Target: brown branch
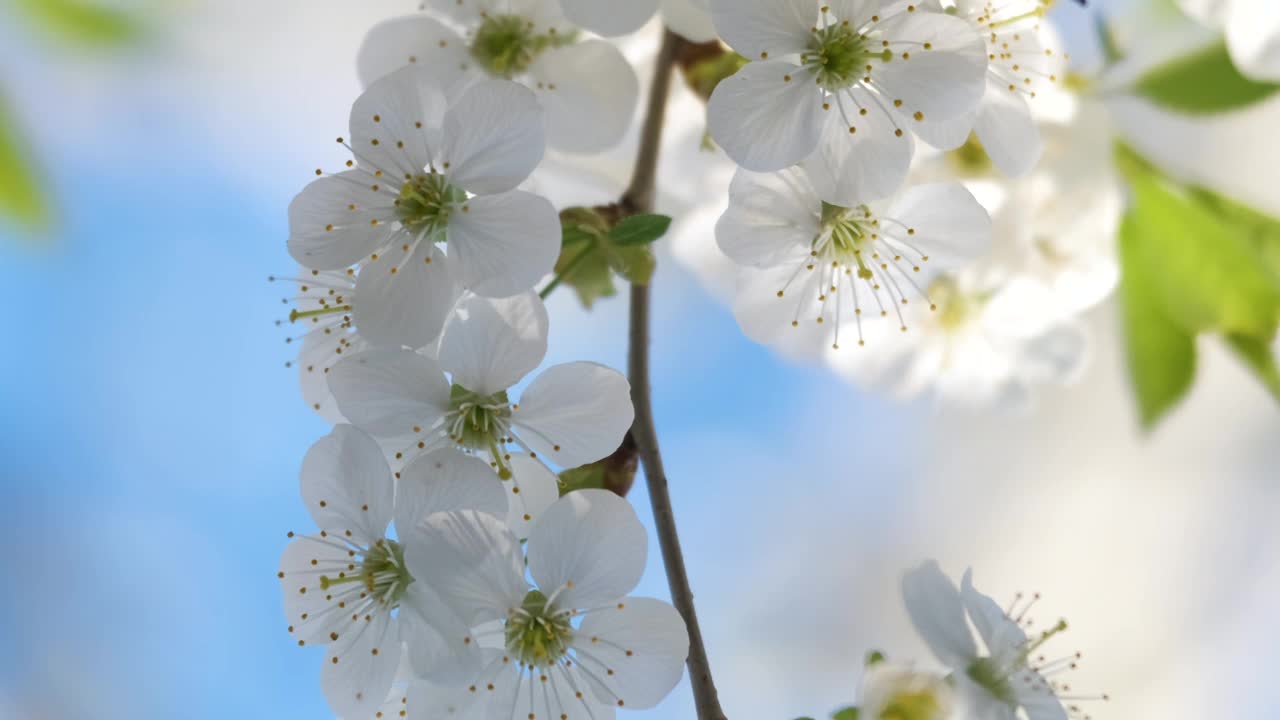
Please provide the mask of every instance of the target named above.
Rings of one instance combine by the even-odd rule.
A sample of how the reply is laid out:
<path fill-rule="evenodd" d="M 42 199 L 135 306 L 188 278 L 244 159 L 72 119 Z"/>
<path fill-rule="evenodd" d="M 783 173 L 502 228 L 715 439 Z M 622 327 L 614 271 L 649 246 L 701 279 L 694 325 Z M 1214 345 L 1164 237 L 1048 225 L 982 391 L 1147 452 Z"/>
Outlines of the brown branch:
<path fill-rule="evenodd" d="M 630 433 L 642 462 L 660 547 L 674 605 L 685 621 L 689 633 L 690 647 L 687 663 L 699 720 L 725 720 L 713 679 L 699 624 L 676 525 L 653 417 L 649 363 L 650 289 L 649 285 L 632 285 L 630 299 L 629 374 L 635 419 Z M 632 180 L 620 203 L 626 213 L 651 212 L 654 208 L 657 167 L 669 93 L 676 59 L 686 42 L 667 30 L 657 61 L 637 158 Z"/>

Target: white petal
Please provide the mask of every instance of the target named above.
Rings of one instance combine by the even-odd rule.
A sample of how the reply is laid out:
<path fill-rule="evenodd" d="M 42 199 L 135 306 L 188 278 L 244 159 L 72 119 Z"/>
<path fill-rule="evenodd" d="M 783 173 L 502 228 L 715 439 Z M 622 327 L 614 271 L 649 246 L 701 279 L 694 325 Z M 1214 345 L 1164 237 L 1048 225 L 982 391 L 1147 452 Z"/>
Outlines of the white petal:
<path fill-rule="evenodd" d="M 454 309 L 439 345 L 439 363 L 452 377 L 452 382 L 482 395 L 489 395 L 509 389 L 540 364 L 547 351 L 548 317 L 545 306 L 536 293 L 529 292 L 502 299 L 492 299 L 471 295 L 462 299 Z"/>
<path fill-rule="evenodd" d="M 656 0 L 559 0 L 566 17 L 574 23 L 588 30 L 604 36 L 617 36 L 634 32 L 644 25 L 655 13 L 657 6 Z"/>
<path fill-rule="evenodd" d="M 837 21 L 846 22 L 856 28 L 864 26 L 876 15 L 889 15 L 891 11 L 884 7 L 885 3 L 881 0 L 834 0 L 826 4 L 830 7 L 830 12 Z"/>
<path fill-rule="evenodd" d="M 711 0 L 710 8 L 713 21 L 720 35 L 735 51 L 752 61 L 779 57 L 804 51 L 810 39 L 810 34 L 818 19 L 818 3 L 813 0 Z"/>
<path fill-rule="evenodd" d="M 1066 384 L 1075 380 L 1088 365 L 1091 347 L 1089 336 L 1084 327 L 1077 323 L 1067 323 L 1053 327 L 1027 342 L 1018 358 L 1024 377 L 1033 382 Z"/>
<path fill-rule="evenodd" d="M 643 573 L 647 556 L 647 535 L 630 503 L 608 490 L 580 490 L 569 493 L 555 502 L 534 525 L 527 544 L 528 565 L 535 583 L 548 596 L 558 592 L 556 603 L 561 609 L 579 609 L 617 602 L 635 587 Z"/>
<path fill-rule="evenodd" d="M 417 677 L 428 677 L 443 682 L 460 683 L 479 671 L 482 663 L 481 651 L 477 642 L 466 642 L 471 635 L 469 629 L 426 582 L 416 581 L 410 585 L 401 601 L 401 608 L 398 616 L 401 632 L 414 673 Z"/>
<path fill-rule="evenodd" d="M 431 343 L 439 336 L 449 311 L 461 292 L 448 266 L 448 258 L 428 239 L 424 239 L 407 259 L 398 247 L 376 261 L 365 262 L 357 278 L 357 294 L 360 300 L 353 305 L 353 319 L 360 333 L 370 344 L 392 348 L 421 348 Z M 406 243 L 411 242 L 406 232 L 398 238 Z"/>
<path fill-rule="evenodd" d="M 965 672 L 973 658 L 977 656 L 977 648 L 966 620 L 965 613 L 960 594 L 951 580 L 944 575 L 935 561 L 930 560 L 904 575 L 902 582 L 903 599 L 913 625 L 939 661 L 951 669 Z"/>
<path fill-rule="evenodd" d="M 803 261 L 764 269 L 744 268 L 739 275 L 734 313 L 744 334 L 755 342 L 779 346 L 790 354 L 809 355 L 818 353 L 833 344 L 826 339 L 832 332 L 831 321 L 818 298 L 822 294 L 819 290 L 820 274 Z M 816 322 L 818 317 L 824 317 L 823 323 Z M 852 316 L 852 307 L 847 311 Z"/>
<path fill-rule="evenodd" d="M 400 472 L 395 503 L 395 516 L 397 532 L 402 533 L 409 531 L 428 516 L 434 513 L 458 510 L 473 510 L 501 517 L 506 517 L 508 505 L 503 486 L 490 466 L 483 460 L 450 448 L 444 448 L 417 457 Z"/>
<path fill-rule="evenodd" d="M 913 134 L 902 129 L 892 116 L 867 92 L 855 89 L 832 99 L 834 117 L 828 122 L 815 151 L 801 163 L 822 200 L 844 207 L 854 207 L 865 202 L 885 197 L 899 189 L 908 174 L 914 149 Z"/>
<path fill-rule="evenodd" d="M 1023 708 L 1026 714 L 1027 720 L 1068 720 L 1068 714 L 1061 701 L 1052 693 L 1038 686 L 1028 686 L 1022 682 L 1015 682 L 1015 691 L 1018 698 L 1018 702 Z"/>
<path fill-rule="evenodd" d="M 596 363 L 576 362 L 551 367 L 536 377 L 522 394 L 518 408 L 513 410 L 513 422 L 519 430 L 519 437 L 544 459 L 564 468 L 572 468 L 606 457 L 617 449 L 634 418 L 629 385 L 625 377 L 616 371 Z"/>
<path fill-rule="evenodd" d="M 395 491 L 390 470 L 377 441 L 351 425 L 338 425 L 325 437 L 316 442 L 305 455 L 300 474 L 301 495 L 317 527 L 339 536 L 348 530 L 354 535 L 353 540 L 366 547 L 383 538 L 393 514 Z"/>
<path fill-rule="evenodd" d="M 419 13 L 384 21 L 373 27 L 366 35 L 357 55 L 357 68 L 361 82 L 366 86 L 387 75 L 406 66 L 414 65 L 426 68 L 435 74 L 442 87 L 448 87 L 462 77 L 470 58 L 466 42 L 461 36 L 434 19 Z"/>
<path fill-rule="evenodd" d="M 970 619 L 977 630 L 987 648 L 988 654 L 1002 661 L 1013 661 L 1027 637 L 1017 623 L 1008 617 L 1002 609 L 989 597 L 977 591 L 972 584 L 972 570 L 966 570 L 960 586 L 961 598 Z"/>
<path fill-rule="evenodd" d="M 1031 170 L 1039 160 L 1043 148 L 1039 130 L 1026 100 L 1020 92 L 1012 92 L 996 78 L 988 82 L 988 88 L 974 125 L 974 130 L 991 160 L 1005 174 L 1011 176 L 1023 175 Z"/>
<path fill-rule="evenodd" d="M 894 200 L 886 216 L 915 231 L 909 234 L 900 230 L 895 234 L 885 233 L 903 241 L 930 259 L 924 264 L 936 271 L 941 268 L 952 267 L 977 260 L 987 253 L 991 244 L 991 218 L 968 190 L 957 182 L 912 186 Z"/>
<path fill-rule="evenodd" d="M 539 461 L 522 455 L 511 457 L 510 463 L 513 477 L 510 481 L 502 483 L 508 492 L 509 512 L 507 518 L 507 524 L 518 538 L 528 538 L 533 524 L 560 496 L 557 475 Z"/>
<path fill-rule="evenodd" d="M 522 191 L 513 191 L 498 195 L 478 196 L 468 201 L 469 211 L 452 215 L 447 231 L 450 260 L 460 282 L 475 293 L 490 297 L 507 297 L 528 290 L 553 270 L 561 245 L 561 228 L 558 212 L 545 198 Z"/>
<path fill-rule="evenodd" d="M 357 597 L 362 587 L 357 584 L 337 586 L 337 596 L 321 587 L 321 576 L 338 577 L 339 573 L 348 572 L 351 564 L 360 562 L 353 551 L 330 536 L 311 535 L 295 537 L 286 547 L 281 557 L 279 571 L 286 617 L 290 632 L 299 645 L 327 644 L 332 641 L 331 633 L 344 631 L 350 620 L 350 614 L 337 607 L 338 603 Z"/>
<path fill-rule="evenodd" d="M 716 238 L 720 249 L 737 263 L 761 267 L 770 267 L 789 261 L 798 262 L 808 255 L 812 242 L 820 232 L 822 202 L 805 174 L 795 169 L 787 169 L 777 173 L 761 174 L 739 169 L 730 186 L 730 206 L 716 225 Z"/>
<path fill-rule="evenodd" d="M 986 45 L 976 29 L 967 21 L 939 13 L 919 11 L 900 14 L 877 25 L 884 39 L 895 44 L 893 59 L 887 62 L 875 62 L 872 74 L 873 82 L 890 101 L 902 100 L 904 111 L 909 115 L 919 111 L 927 118 L 942 120 L 954 118 L 975 108 L 984 95 L 988 60 Z M 932 49 L 922 49 L 927 42 Z M 902 59 L 905 52 L 910 59 Z"/>
<path fill-rule="evenodd" d="M 386 610 L 372 613 L 356 622 L 357 627 L 349 629 L 339 640 L 328 647 L 322 667 L 321 686 L 329 705 L 336 715 L 349 718 L 370 718 L 385 701 L 394 683 L 403 653 L 396 620 Z"/>
<path fill-rule="evenodd" d="M 628 597 L 614 605 L 588 614 L 575 636 L 574 646 L 580 656 L 589 656 L 592 666 L 601 665 L 615 672 L 600 677 L 610 692 L 599 700 L 607 705 L 622 700 L 627 708 L 643 709 L 652 707 L 665 698 L 680 680 L 688 654 L 689 640 L 685 624 L 679 613 L 668 603 L 650 598 Z"/>
<path fill-rule="evenodd" d="M 632 123 L 639 94 L 639 86 L 635 71 L 613 44 L 599 40 L 588 40 L 563 47 L 545 50 L 529 67 L 528 73 L 537 83 L 531 86 L 546 112 L 546 140 L 548 145 L 559 150 L 576 153 L 596 153 L 618 145 Z"/>
<path fill-rule="evenodd" d="M 441 152 L 442 166 L 450 182 L 474 193 L 491 194 L 512 190 L 527 178 L 542 159 L 545 149 L 543 110 L 531 91 L 515 83 L 502 80 L 484 80 L 473 85 L 448 109 L 444 119 L 444 146 Z"/>
<path fill-rule="evenodd" d="M 445 113 L 445 87 L 427 68 L 411 66 L 396 71 L 374 82 L 354 103 L 350 116 L 351 143 L 361 167 L 371 171 L 382 171 L 388 179 L 400 180 L 407 174 L 416 176 L 424 172 L 433 159 L 433 148 L 428 147 L 429 129 L 439 128 Z"/>
<path fill-rule="evenodd" d="M 908 128 L 920 139 L 932 147 L 941 150 L 953 150 L 963 145 L 972 133 L 978 116 L 978 110 L 975 110 L 947 120 L 927 118 L 923 121 L 917 121 L 905 115 L 898 115 L 899 123 Z"/>
<path fill-rule="evenodd" d="M 717 86 L 708 104 L 708 125 L 711 135 L 730 157 L 743 167 L 758 172 L 776 171 L 797 163 L 811 154 L 817 146 L 826 120 L 820 92 L 813 84 L 809 72 L 787 61 L 752 62 Z"/>
<path fill-rule="evenodd" d="M 436 362 L 410 350 L 372 350 L 345 359 L 334 366 L 330 374 L 330 387 L 343 414 L 355 425 L 379 440 L 384 448 L 406 444 L 444 416 L 449 410 L 450 386 Z"/>
<path fill-rule="evenodd" d="M 406 562 L 415 579 L 429 583 L 466 625 L 473 627 L 483 622 L 505 618 L 509 611 L 520 606 L 528 589 L 524 576 L 524 564 L 519 542 L 502 521 L 489 514 L 471 510 L 434 514 L 415 524 L 413 530 L 404 537 Z"/>
<path fill-rule="evenodd" d="M 339 411 L 328 385 L 328 371 L 345 355 L 353 355 L 368 349 L 368 343 L 357 333 L 349 332 L 340 328 L 333 328 L 328 332 L 321 330 L 307 333 L 303 340 L 297 361 L 301 392 L 306 405 L 331 424 L 346 423 L 346 419 Z"/>
<path fill-rule="evenodd" d="M 382 184 L 377 191 L 372 189 L 378 180 L 363 171 L 353 170 L 321 178 L 312 182 L 293 200 L 289 208 L 290 234 L 287 247 L 293 258 L 306 267 L 319 270 L 339 270 L 355 264 L 386 244 L 390 236 L 399 229 L 394 208 L 395 193 Z"/>
<path fill-rule="evenodd" d="M 1231 57 L 1243 74 L 1256 80 L 1273 82 L 1280 81 L 1280 5 L 1272 0 L 1237 0 L 1226 26 L 1226 37 Z"/>
<path fill-rule="evenodd" d="M 671 30 L 694 43 L 706 43 L 717 39 L 718 34 L 707 7 L 694 0 L 661 0 L 660 7 L 664 23 Z"/>
<path fill-rule="evenodd" d="M 487 720 L 485 697 L 469 691 L 467 683 L 460 685 L 422 680 L 417 680 L 409 686 L 406 705 L 407 713 L 407 720 Z M 388 718 L 399 717 L 395 715 L 387 715 Z"/>
<path fill-rule="evenodd" d="M 1212 28 L 1224 28 L 1234 7 L 1239 4 L 1240 0 L 1176 0 L 1184 12 L 1201 23 Z"/>

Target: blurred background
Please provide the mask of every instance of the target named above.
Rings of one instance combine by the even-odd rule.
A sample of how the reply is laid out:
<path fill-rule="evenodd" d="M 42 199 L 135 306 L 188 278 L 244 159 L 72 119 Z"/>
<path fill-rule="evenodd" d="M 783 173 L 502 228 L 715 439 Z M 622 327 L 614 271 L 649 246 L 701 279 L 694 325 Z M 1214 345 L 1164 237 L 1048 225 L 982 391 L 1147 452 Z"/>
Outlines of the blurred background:
<path fill-rule="evenodd" d="M 359 92 L 352 59 L 367 27 L 415 6 L 402 0 L 122 1 L 90 13 L 76 0 L 0 0 L 0 127 L 13 142 L 0 144 L 3 183 L 30 190 L 0 223 L 0 266 L 10 283 L 5 352 L 0 354 L 0 568 L 0 719 L 330 718 L 319 688 L 320 650 L 297 648 L 287 635 L 275 572 L 287 531 L 311 527 L 296 490 L 304 450 L 329 429 L 300 402 L 281 300 L 288 290 L 265 279 L 289 271 L 286 206 L 318 167 L 337 168 L 349 105 Z M 743 338 L 714 285 L 687 269 L 715 243 L 694 225 L 664 243 L 657 279 L 656 404 L 687 559 L 725 710 L 743 720 L 822 716 L 853 699 L 866 650 L 929 662 L 898 601 L 901 571 L 931 556 L 956 576 L 972 565 L 979 586 L 1000 599 L 1038 590 L 1044 624 L 1065 616 L 1073 627 L 1056 649 L 1085 653 L 1076 689 L 1110 693 L 1112 702 L 1086 708 L 1096 718 L 1274 717 L 1280 692 L 1269 671 L 1280 657 L 1280 412 L 1254 379 L 1212 341 L 1204 341 L 1196 386 L 1186 403 L 1152 434 L 1141 433 L 1127 384 L 1114 304 L 1092 313 L 1095 362 L 1077 385 L 1044 391 L 1030 415 L 1006 416 L 950 411 L 924 401 L 906 404 L 854 389 L 826 368 L 794 364 Z M 1280 100 L 1207 122 L 1175 118 L 1123 97 L 1111 107 L 1120 130 L 1174 173 L 1280 213 L 1280 147 L 1243 141 L 1280 127 Z M 551 363 L 581 358 L 623 366 L 625 301 L 610 299 L 586 315 L 568 292 L 552 298 Z M 695 157 L 702 170 L 667 167 L 661 210 L 681 217 L 700 176 L 723 183 L 724 167 L 698 153 L 702 122 L 698 101 L 679 88 L 668 157 Z M 588 185 L 564 183 L 554 165 L 541 181 L 546 193 L 580 204 L 616 197 L 630 166 L 626 147 L 595 164 Z M 1088 48 L 1095 14 L 1069 5 L 1058 10 L 1072 43 Z M 633 718 L 692 719 L 692 703 L 684 683 L 661 706 Z M 655 541 L 641 594 L 668 595 Z M 628 56 L 642 64 L 656 42 L 654 28 L 623 43 Z M 640 483 L 631 498 L 648 524 L 648 500 Z M 1129 3 L 1117 0 L 1105 9 L 1121 19 Z"/>

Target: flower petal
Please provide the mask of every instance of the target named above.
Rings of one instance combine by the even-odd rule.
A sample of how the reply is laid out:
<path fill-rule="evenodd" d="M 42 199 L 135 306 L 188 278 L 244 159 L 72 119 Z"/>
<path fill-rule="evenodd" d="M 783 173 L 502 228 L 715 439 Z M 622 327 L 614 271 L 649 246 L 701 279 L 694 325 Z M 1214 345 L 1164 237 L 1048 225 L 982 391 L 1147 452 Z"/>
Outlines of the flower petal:
<path fill-rule="evenodd" d="M 635 71 L 613 44 L 599 40 L 589 40 L 542 52 L 529 68 L 529 74 L 536 82 L 532 87 L 546 112 L 547 145 L 559 150 L 575 153 L 597 153 L 617 145 L 632 124 L 639 95 L 639 86 Z"/>
<path fill-rule="evenodd" d="M 545 151 L 544 113 L 537 99 L 531 91 L 515 83 L 502 80 L 485 80 L 472 85 L 446 112 L 444 118 L 444 145 L 441 152 L 442 168 L 451 182 L 473 193 L 494 194 L 512 190 L 527 178 L 542 159 Z"/>
<path fill-rule="evenodd" d="M 1245 75 L 1256 80 L 1273 82 L 1280 81 L 1280 5 L 1271 0 L 1235 0 L 1226 28 L 1226 37 L 1229 51 L 1233 61 Z"/>
<path fill-rule="evenodd" d="M 961 598 L 970 619 L 982 638 L 988 653 L 1000 662 L 1015 660 L 1022 645 L 1027 639 L 1026 635 L 1016 622 L 1007 616 L 1003 610 L 989 597 L 977 591 L 972 584 L 972 571 L 967 569 L 962 578 L 960 589 Z"/>
<path fill-rule="evenodd" d="M 730 187 L 730 206 L 716 225 L 716 239 L 721 250 L 738 264 L 769 267 L 790 261 L 798 263 L 808 255 L 811 244 L 820 232 L 821 200 L 806 175 L 793 167 L 776 173 L 761 174 L 739 169 Z"/>
<path fill-rule="evenodd" d="M 942 120 L 927 118 L 922 121 L 917 121 L 905 115 L 898 115 L 899 123 L 910 128 L 917 137 L 932 147 L 944 151 L 956 149 L 963 145 L 973 132 L 978 115 L 978 109 L 950 119 Z"/>
<path fill-rule="evenodd" d="M 589 362 L 574 362 L 551 367 L 536 377 L 522 394 L 518 408 L 513 409 L 513 422 L 519 430 L 520 438 L 546 460 L 565 468 L 577 467 L 609 455 L 617 449 L 634 418 L 629 384 L 623 375 L 605 366 Z"/>
<path fill-rule="evenodd" d="M 349 531 L 358 544 L 367 547 L 384 537 L 395 507 L 395 491 L 390 470 L 381 450 L 374 439 L 351 425 L 338 425 L 325 437 L 316 442 L 305 455 L 300 473 L 301 495 L 317 527 L 337 536 Z"/>
<path fill-rule="evenodd" d="M 371 172 L 382 171 L 386 180 L 401 180 L 407 175 L 415 176 L 423 174 L 432 161 L 434 153 L 428 142 L 430 128 L 439 128 L 445 114 L 446 100 L 444 92 L 446 86 L 427 68 L 414 65 L 397 70 L 373 83 L 355 102 L 351 111 L 349 124 L 352 144 L 360 166 Z"/>
<path fill-rule="evenodd" d="M 751 60 L 761 60 L 799 53 L 806 49 L 812 29 L 818 22 L 818 3 L 813 0 L 711 0 L 709 4 L 713 21 L 721 37 L 738 53 Z"/>
<path fill-rule="evenodd" d="M 872 82 L 889 100 L 902 101 L 904 111 L 909 114 L 919 111 L 927 118 L 945 120 L 959 116 L 975 108 L 985 92 L 988 63 L 986 44 L 975 28 L 967 21 L 941 13 L 920 11 L 899 14 L 876 25 L 883 39 L 891 43 L 894 55 L 891 61 L 873 63 Z M 931 49 L 923 49 L 927 43 Z"/>
<path fill-rule="evenodd" d="M 403 653 L 397 622 L 387 611 L 376 611 L 364 616 L 337 641 L 329 646 L 322 668 L 321 686 L 330 707 L 337 716 L 350 718 L 371 717 L 385 701 L 394 683 Z"/>
<path fill-rule="evenodd" d="M 791 355 L 811 358 L 832 344 L 825 339 L 832 333 L 820 296 L 821 274 L 802 261 L 764 269 L 744 268 L 739 275 L 734 310 L 735 317 L 746 336 L 756 342 L 776 346 Z M 817 322 L 818 317 L 824 317 L 822 324 Z"/>
<path fill-rule="evenodd" d="M 956 266 L 979 259 L 987 253 L 991 244 L 991 219 L 987 212 L 964 186 L 957 183 L 939 183 L 914 186 L 906 190 L 894 200 L 885 216 L 910 229 L 905 236 L 902 231 L 890 236 L 895 239 L 900 240 L 916 250 L 911 252 L 912 257 L 919 253 L 928 257 L 927 265 L 934 270 Z"/>
<path fill-rule="evenodd" d="M 502 483 L 508 491 L 509 512 L 507 518 L 508 527 L 520 538 L 528 538 L 533 524 L 559 497 L 559 483 L 556 474 L 538 460 L 521 455 L 512 457 L 510 461 L 512 476 L 511 481 Z"/>
<path fill-rule="evenodd" d="M 613 674 L 597 675 L 609 692 L 597 698 L 604 704 L 617 704 L 621 700 L 626 708 L 641 709 L 653 707 L 668 695 L 682 677 L 689 646 L 687 629 L 681 615 L 668 603 L 650 598 L 628 597 L 615 605 L 587 614 L 574 638 L 574 647 L 579 656 L 589 658 L 591 666 L 602 666 L 612 670 Z"/>
<path fill-rule="evenodd" d="M 508 511 L 508 503 L 503 486 L 490 466 L 483 460 L 450 448 L 443 448 L 417 457 L 400 471 L 395 502 L 395 519 L 398 534 L 406 532 L 434 513 L 458 510 L 473 510 L 505 518 Z"/>
<path fill-rule="evenodd" d="M 465 39 L 436 20 L 424 14 L 418 13 L 387 20 L 375 25 L 366 35 L 357 55 L 357 68 L 360 81 L 367 87 L 379 79 L 409 65 L 415 65 L 430 69 L 442 87 L 449 87 L 463 76 L 470 59 Z"/>
<path fill-rule="evenodd" d="M 428 578 L 426 582 L 415 582 L 410 585 L 402 599 L 398 619 L 414 675 L 457 684 L 479 671 L 482 661 L 482 654 L 477 642 L 468 642 L 471 632 L 430 586 Z"/>
<path fill-rule="evenodd" d="M 660 0 L 660 9 L 664 23 L 669 29 L 694 43 L 704 43 L 716 40 L 719 37 L 704 0 Z"/>
<path fill-rule="evenodd" d="M 816 150 L 801 163 L 821 199 L 843 207 L 852 207 L 887 196 L 898 190 L 908 175 L 914 150 L 914 140 L 911 133 L 904 131 L 879 101 L 863 90 L 854 89 L 834 98 L 840 114 L 827 123 Z"/>
<path fill-rule="evenodd" d="M 432 514 L 414 525 L 412 530 L 403 536 L 406 562 L 415 578 L 425 579 L 467 626 L 473 627 L 486 621 L 504 619 L 509 611 L 520 606 L 528 589 L 524 576 L 524 564 L 519 542 L 502 521 L 491 514 L 468 510 Z"/>
<path fill-rule="evenodd" d="M 708 104 L 708 125 L 711 135 L 732 159 L 744 168 L 759 172 L 777 171 L 801 161 L 812 153 L 818 144 L 827 118 L 823 110 L 820 92 L 812 83 L 809 72 L 789 62 L 770 61 L 751 63 L 717 85 Z"/>
<path fill-rule="evenodd" d="M 466 212 L 453 214 L 448 227 L 448 243 L 451 265 L 463 285 L 474 292 L 487 297 L 507 297 L 528 290 L 553 269 L 561 248 L 561 228 L 558 213 L 545 198 L 521 191 L 513 191 L 498 195 L 478 196 L 468 201 Z"/>
<path fill-rule="evenodd" d="M 394 206 L 395 196 L 390 189 L 380 185 L 378 190 L 373 189 L 377 182 L 371 175 L 359 170 L 351 170 L 318 179 L 310 183 L 291 203 L 289 209 L 290 233 L 288 248 L 294 259 L 306 267 L 318 270 L 340 270 L 355 264 L 386 244 L 398 227 Z"/>
<path fill-rule="evenodd" d="M 482 395 L 489 395 L 509 389 L 539 365 L 546 354 L 549 320 L 545 306 L 536 293 L 528 292 L 503 299 L 493 299 L 470 295 L 462 299 L 454 309 L 440 342 L 439 361 L 443 369 L 451 374 L 453 382 Z"/>
<path fill-rule="evenodd" d="M 406 259 L 396 247 L 385 258 L 364 263 L 357 278 L 357 294 L 360 300 L 353 305 L 352 316 L 361 336 L 374 345 L 391 348 L 405 347 L 415 349 L 427 346 L 439 336 L 449 311 L 461 292 L 450 270 L 446 256 L 427 237 Z M 399 239 L 408 241 L 408 235 L 403 233 Z"/>
<path fill-rule="evenodd" d="M 527 546 L 528 566 L 535 583 L 549 597 L 556 592 L 557 606 L 563 609 L 579 609 L 617 602 L 635 587 L 643 573 L 647 556 L 647 535 L 630 503 L 607 490 L 578 490 L 565 495 L 548 508 L 532 529 Z"/>
<path fill-rule="evenodd" d="M 341 328 L 334 328 L 327 332 L 322 330 L 309 332 L 303 339 L 297 362 L 301 391 L 305 404 L 331 424 L 346 423 L 346 419 L 339 411 L 328 385 L 328 375 L 331 368 L 345 355 L 353 355 L 368 349 L 368 343 L 357 333 L 349 332 Z"/>
<path fill-rule="evenodd" d="M 378 439 L 384 448 L 406 444 L 444 416 L 449 410 L 450 386 L 435 361 L 409 350 L 372 350 L 345 359 L 334 366 L 330 374 L 330 387 L 343 414 L 356 426 Z"/>
<path fill-rule="evenodd" d="M 1019 678 L 1019 682 L 1014 682 L 1014 690 L 1017 696 L 1018 703 L 1025 711 L 1027 720 L 1068 720 L 1069 716 L 1061 701 L 1057 698 L 1055 694 L 1044 688 L 1047 684 L 1043 678 L 1039 678 L 1039 683 L 1027 684 L 1023 678 Z"/>
<path fill-rule="evenodd" d="M 1033 117 L 1027 101 L 1020 92 L 1012 92 L 998 80 L 993 79 L 988 82 L 988 88 L 974 124 L 974 130 L 992 162 L 1006 175 L 1019 176 L 1029 172 L 1039 161 L 1043 147 L 1038 126 Z"/>
<path fill-rule="evenodd" d="M 641 28 L 654 14 L 657 8 L 657 0 L 560 0 L 560 4 L 566 17 L 572 22 L 588 30 L 607 37 L 629 34 Z"/>
<path fill-rule="evenodd" d="M 344 630 L 349 623 L 350 614 L 337 605 L 359 594 L 360 587 L 342 586 L 336 597 L 321 587 L 321 576 L 337 577 L 340 572 L 346 572 L 353 562 L 357 562 L 354 551 L 326 534 L 325 538 L 320 535 L 296 536 L 286 547 L 281 557 L 278 575 L 281 582 L 286 619 L 289 624 L 289 631 L 301 646 L 311 644 L 326 644 L 332 641 L 332 634 Z"/>
<path fill-rule="evenodd" d="M 960 594 L 951 580 L 944 575 L 935 561 L 930 560 L 904 575 L 902 582 L 902 592 L 905 605 L 912 622 L 920 636 L 929 646 L 937 659 L 951 669 L 965 673 L 971 661 L 977 655 L 977 648 L 965 618 L 965 612 Z"/>

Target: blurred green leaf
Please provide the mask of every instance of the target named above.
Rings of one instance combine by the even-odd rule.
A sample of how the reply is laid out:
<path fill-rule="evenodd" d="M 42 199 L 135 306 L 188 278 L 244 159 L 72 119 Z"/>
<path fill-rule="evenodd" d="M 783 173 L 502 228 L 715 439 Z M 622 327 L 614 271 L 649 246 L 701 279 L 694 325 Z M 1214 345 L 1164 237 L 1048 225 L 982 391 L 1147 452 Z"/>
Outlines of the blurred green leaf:
<path fill-rule="evenodd" d="M 114 47 L 130 44 L 142 35 L 141 17 L 125 10 L 92 0 L 14 0 L 16 7 L 40 29 L 59 40 L 78 46 L 91 47 Z"/>
<path fill-rule="evenodd" d="M 832 720 L 858 720 L 860 713 L 859 709 L 856 707 L 847 707 L 838 711 L 832 715 Z"/>
<path fill-rule="evenodd" d="M 624 218 L 608 234 L 613 243 L 619 246 L 647 245 L 656 241 L 665 235 L 673 220 L 667 216 L 652 214 L 640 214 Z"/>
<path fill-rule="evenodd" d="M 0 97 L 0 215 L 14 220 L 30 229 L 41 229 L 47 226 L 50 220 L 50 211 L 28 155 L 28 145 L 23 139 L 5 101 Z"/>
<path fill-rule="evenodd" d="M 1226 339 L 1228 345 L 1236 354 L 1253 372 L 1275 398 L 1280 402 L 1280 367 L 1277 363 L 1277 359 L 1269 344 L 1260 341 L 1255 338 L 1234 335 L 1230 335 Z"/>
<path fill-rule="evenodd" d="M 1133 87 L 1136 94 L 1172 111 L 1191 114 L 1221 113 L 1246 107 L 1269 97 L 1280 89 L 1280 84 L 1257 82 L 1244 77 L 1232 63 L 1225 44 L 1220 42 L 1157 67 L 1143 75 Z"/>
<path fill-rule="evenodd" d="M 1149 429 L 1180 402 L 1191 387 L 1195 375 L 1196 353 L 1194 336 L 1167 315 L 1159 289 L 1159 278 L 1153 276 L 1151 266 L 1145 262 L 1145 244 L 1160 240 L 1145 235 L 1143 226 L 1131 215 L 1123 221 L 1120 233 L 1120 248 L 1123 271 L 1120 291 L 1131 381 L 1135 392 L 1143 427 Z"/>

